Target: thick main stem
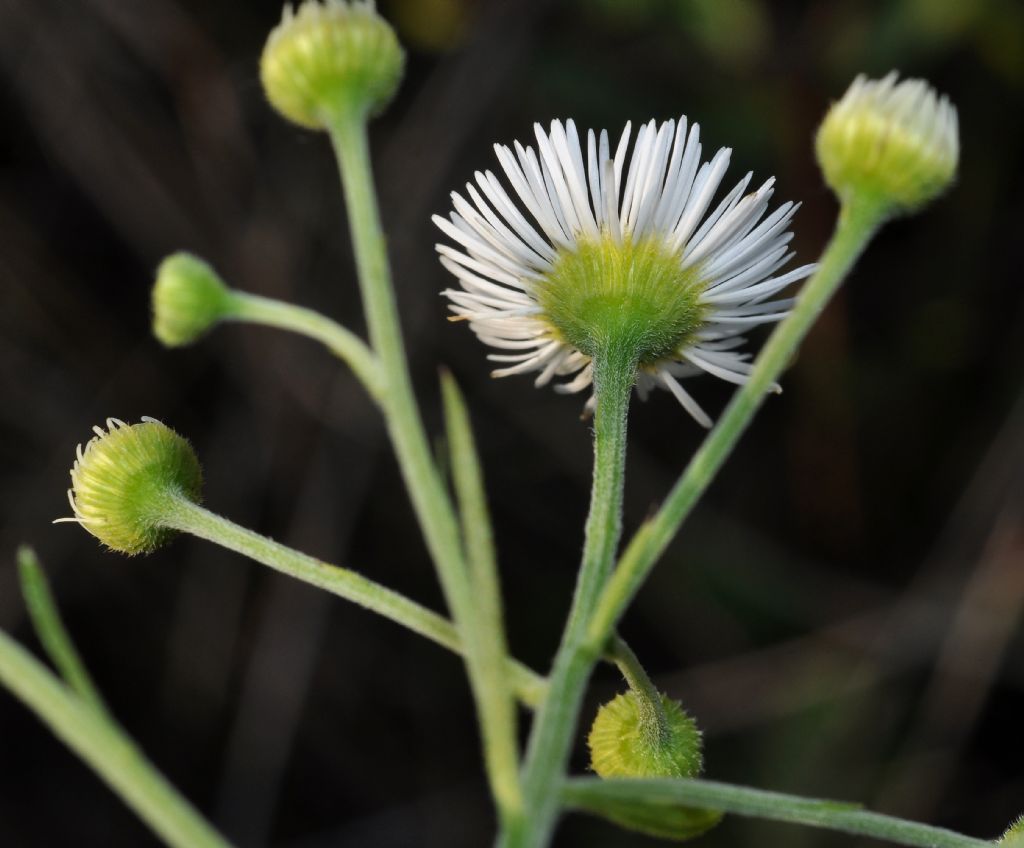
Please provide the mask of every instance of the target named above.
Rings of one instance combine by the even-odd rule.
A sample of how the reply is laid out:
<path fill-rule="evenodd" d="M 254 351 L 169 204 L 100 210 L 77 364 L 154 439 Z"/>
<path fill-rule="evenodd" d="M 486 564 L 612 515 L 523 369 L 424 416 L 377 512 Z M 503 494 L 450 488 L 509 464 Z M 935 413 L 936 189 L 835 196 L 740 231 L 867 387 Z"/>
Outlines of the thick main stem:
<path fill-rule="evenodd" d="M 822 257 L 819 268 L 804 287 L 791 314 L 777 327 L 758 356 L 748 381 L 738 390 L 718 423 L 697 452 L 655 516 L 644 525 L 629 542 L 617 568 L 605 587 L 589 629 L 588 639 L 592 646 L 602 646 L 685 518 L 727 458 L 752 419 L 770 388 L 788 364 L 806 334 L 884 219 L 884 207 L 874 198 L 856 198 L 842 209 L 836 230 Z"/>
<path fill-rule="evenodd" d="M 512 710 L 493 708 L 498 699 L 511 697 L 510 692 L 485 691 L 483 665 L 488 658 L 481 648 L 487 637 L 480 630 L 454 510 L 432 457 L 411 385 L 372 176 L 365 119 L 361 116 L 344 116 L 330 130 L 339 163 L 371 345 L 379 359 L 384 379 L 383 403 L 387 425 L 410 496 L 454 620 L 463 639 L 468 672 L 479 715 L 489 779 L 504 827 L 518 831 L 522 800 L 516 761 L 498 753 L 516 750 L 513 726 L 504 719 Z M 505 737 L 500 745 L 491 744 L 499 735 Z"/>
<path fill-rule="evenodd" d="M 621 528 L 628 406 L 636 371 L 636 360 L 631 351 L 610 346 L 594 359 L 594 388 L 597 401 L 594 430 L 594 464 L 591 506 L 586 525 L 584 551 L 571 610 L 550 677 L 548 694 L 537 714 L 530 738 L 523 773 L 526 825 L 518 834 L 503 833 L 498 844 L 504 848 L 539 848 L 548 844 L 556 823 L 560 805 L 559 790 L 570 755 L 586 684 L 603 647 L 586 642 L 587 627 L 598 597 L 615 556 Z"/>

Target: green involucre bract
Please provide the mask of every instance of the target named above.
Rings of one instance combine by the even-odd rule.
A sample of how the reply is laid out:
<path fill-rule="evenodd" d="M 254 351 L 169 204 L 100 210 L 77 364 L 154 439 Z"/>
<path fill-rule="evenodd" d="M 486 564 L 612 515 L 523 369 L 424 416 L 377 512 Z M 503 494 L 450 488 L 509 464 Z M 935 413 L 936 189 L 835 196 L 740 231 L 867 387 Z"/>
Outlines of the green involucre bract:
<path fill-rule="evenodd" d="M 1024 848 L 1024 814 L 1016 819 L 1010 826 L 998 841 L 998 845 L 1002 848 Z"/>
<path fill-rule="evenodd" d="M 614 340 L 631 350 L 641 367 L 650 367 L 667 358 L 677 356 L 690 342 L 702 323 L 707 310 L 699 301 L 704 288 L 698 267 L 683 268 L 677 255 L 667 252 L 657 240 L 647 239 L 635 243 L 629 237 L 618 245 L 608 236 L 596 241 L 581 241 L 573 251 L 561 251 L 555 260 L 552 269 L 537 286 L 537 298 L 545 317 L 568 343 L 590 357 Z"/>

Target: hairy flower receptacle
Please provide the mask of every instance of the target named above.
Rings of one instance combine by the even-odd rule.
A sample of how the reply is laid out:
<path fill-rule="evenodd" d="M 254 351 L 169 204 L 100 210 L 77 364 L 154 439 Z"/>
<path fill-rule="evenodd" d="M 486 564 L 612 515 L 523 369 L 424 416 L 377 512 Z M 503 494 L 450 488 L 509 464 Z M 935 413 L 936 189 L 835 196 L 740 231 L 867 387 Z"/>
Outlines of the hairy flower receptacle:
<path fill-rule="evenodd" d="M 626 238 L 619 243 L 607 235 L 596 241 L 582 241 L 571 251 L 563 251 L 554 261 L 552 268 L 537 285 L 537 298 L 545 318 L 566 342 L 592 358 L 600 355 L 610 347 L 629 353 L 639 367 L 650 366 L 683 348 L 703 322 L 706 310 L 699 301 L 704 287 L 698 267 L 682 268 L 678 254 L 667 251 L 659 241 L 651 239 L 636 241 Z"/>

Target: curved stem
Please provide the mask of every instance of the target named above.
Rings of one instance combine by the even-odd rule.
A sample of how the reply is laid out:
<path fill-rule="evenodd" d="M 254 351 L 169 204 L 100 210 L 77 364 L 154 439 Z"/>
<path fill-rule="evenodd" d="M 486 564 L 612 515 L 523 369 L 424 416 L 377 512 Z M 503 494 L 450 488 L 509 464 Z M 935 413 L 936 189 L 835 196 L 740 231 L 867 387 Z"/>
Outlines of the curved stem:
<path fill-rule="evenodd" d="M 629 542 L 614 573 L 604 589 L 588 633 L 590 645 L 603 645 L 657 561 L 699 498 L 729 455 L 761 404 L 767 392 L 787 365 L 810 328 L 884 219 L 884 206 L 867 198 L 843 207 L 834 233 L 821 259 L 819 268 L 802 290 L 791 314 L 779 324 L 758 356 L 748 380 L 736 393 L 720 420 L 697 452 L 655 516 L 646 522 Z"/>
<path fill-rule="evenodd" d="M 455 627 L 443 617 L 398 593 L 383 586 L 353 571 L 325 563 L 238 525 L 197 505 L 181 496 L 169 502 L 160 524 L 199 537 L 236 552 L 277 571 L 322 589 L 359 605 L 407 628 L 458 654 L 464 654 L 463 644 Z M 503 662 L 512 686 L 525 705 L 535 706 L 543 700 L 546 682 L 534 672 L 514 660 L 507 658 Z"/>
<path fill-rule="evenodd" d="M 313 310 L 284 302 L 234 290 L 231 293 L 232 310 L 224 319 L 253 323 L 291 331 L 309 337 L 322 343 L 349 366 L 377 403 L 383 401 L 384 381 L 378 359 L 362 339 L 340 324 Z"/>
<path fill-rule="evenodd" d="M 992 843 L 939 828 L 864 810 L 853 804 L 815 799 L 698 779 L 622 779 L 576 778 L 565 782 L 562 791 L 562 798 L 567 807 L 598 813 L 604 804 L 625 803 L 655 806 L 676 805 L 708 809 L 750 817 L 795 823 L 881 839 L 898 844 L 928 848 L 981 848 Z"/>
<path fill-rule="evenodd" d="M 0 682 L 44 721 L 63 742 L 84 760 L 161 839 L 175 848 L 228 848 L 229 843 L 206 822 L 195 809 L 152 765 L 125 733 L 91 703 L 76 695 L 35 658 L 6 634 L 0 631 Z"/>
<path fill-rule="evenodd" d="M 614 635 L 609 641 L 609 657 L 615 664 L 626 681 L 630 689 L 639 700 L 639 707 L 643 726 L 650 728 L 659 735 L 667 733 L 667 720 L 660 693 L 634 652 L 620 636 Z"/>
<path fill-rule="evenodd" d="M 498 844 L 507 848 L 537 848 L 548 844 L 559 812 L 558 790 L 569 758 L 586 684 L 603 647 L 586 641 L 587 626 L 616 551 L 621 532 L 621 522 L 628 408 L 637 364 L 630 351 L 611 349 L 594 358 L 594 388 L 597 400 L 594 443 L 595 456 L 590 513 L 587 520 L 584 551 L 571 611 L 550 677 L 548 695 L 538 711 L 530 737 L 523 773 L 526 825 L 518 834 L 503 833 Z"/>

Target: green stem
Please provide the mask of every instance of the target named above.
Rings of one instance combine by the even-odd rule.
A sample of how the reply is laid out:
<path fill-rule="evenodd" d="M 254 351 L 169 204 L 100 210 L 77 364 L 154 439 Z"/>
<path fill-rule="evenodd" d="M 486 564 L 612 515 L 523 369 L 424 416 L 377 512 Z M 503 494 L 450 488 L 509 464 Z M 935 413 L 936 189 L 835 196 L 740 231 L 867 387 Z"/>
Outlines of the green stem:
<path fill-rule="evenodd" d="M 232 310 L 224 320 L 243 321 L 287 330 L 309 337 L 322 343 L 349 366 L 377 403 L 382 401 L 384 386 L 380 365 L 376 357 L 363 340 L 341 325 L 313 310 L 276 300 L 238 291 L 231 291 Z"/>
<path fill-rule="evenodd" d="M 656 688 L 634 652 L 620 636 L 614 635 L 609 642 L 609 656 L 622 674 L 633 693 L 637 696 L 642 726 L 662 740 L 668 738 L 667 720 L 660 692 Z"/>
<path fill-rule="evenodd" d="M 17 556 L 22 593 L 33 625 L 46 653 L 70 688 L 86 703 L 90 704 L 97 712 L 107 716 L 107 708 L 101 696 L 65 628 L 45 574 L 33 550 L 25 545 L 19 549 Z"/>
<path fill-rule="evenodd" d="M 748 381 L 738 390 L 718 423 L 696 453 L 657 514 L 642 526 L 628 544 L 615 571 L 605 587 L 589 627 L 588 638 L 592 646 L 603 646 L 619 619 L 699 498 L 729 455 L 773 384 L 785 368 L 808 331 L 884 219 L 884 209 L 881 204 L 864 199 L 846 206 L 841 211 L 836 230 L 823 255 L 818 269 L 802 290 L 791 314 L 779 324 L 758 356 Z"/>
<path fill-rule="evenodd" d="M 618 779 L 576 778 L 565 782 L 562 791 L 562 800 L 568 807 L 593 812 L 600 810 L 603 804 L 630 803 L 649 805 L 678 805 L 719 811 L 749 817 L 789 822 L 886 840 L 894 843 L 925 848 L 980 848 L 993 843 L 957 834 L 952 831 L 863 810 L 856 805 L 801 797 L 704 780 L 686 779 Z"/>
<path fill-rule="evenodd" d="M 372 348 L 379 359 L 385 380 L 383 404 L 388 429 L 409 494 L 441 583 L 441 587 L 464 646 L 467 671 L 477 708 L 484 745 L 498 737 L 514 738 L 515 730 L 492 705 L 486 694 L 487 662 L 483 621 L 475 605 L 469 574 L 464 560 L 459 529 L 452 504 L 433 459 L 411 385 L 372 174 L 365 116 L 344 114 L 332 123 L 330 134 L 339 165 L 360 286 Z M 496 772 L 506 758 L 485 755 L 491 787 L 504 826 L 518 829 L 522 803 L 518 774 L 514 768 Z"/>
<path fill-rule="evenodd" d="M 46 723 L 63 742 L 84 760 L 161 839 L 175 848 L 228 848 L 228 844 L 151 764 L 124 732 L 91 704 L 74 693 L 8 635 L 0 631 L 0 682 Z"/>
<path fill-rule="evenodd" d="M 590 512 L 587 519 L 584 551 L 571 611 L 551 673 L 548 694 L 537 714 L 531 733 L 523 773 L 527 823 L 519 834 L 503 833 L 498 845 L 508 848 L 538 848 L 548 844 L 559 812 L 558 789 L 568 762 L 586 684 L 603 648 L 586 640 L 587 626 L 620 539 L 628 407 L 636 371 L 636 360 L 629 351 L 610 348 L 594 358 L 594 389 L 596 397 L 594 449 L 595 455 Z"/>
<path fill-rule="evenodd" d="M 195 504 L 187 499 L 179 497 L 172 500 L 160 520 L 161 524 L 212 542 L 285 574 L 355 603 L 411 630 L 458 654 L 464 654 L 463 646 L 455 627 L 441 616 L 411 600 L 353 571 L 325 563 L 242 527 Z M 543 700 L 547 682 L 532 671 L 514 660 L 505 658 L 504 667 L 519 698 L 528 706 L 535 706 Z"/>

